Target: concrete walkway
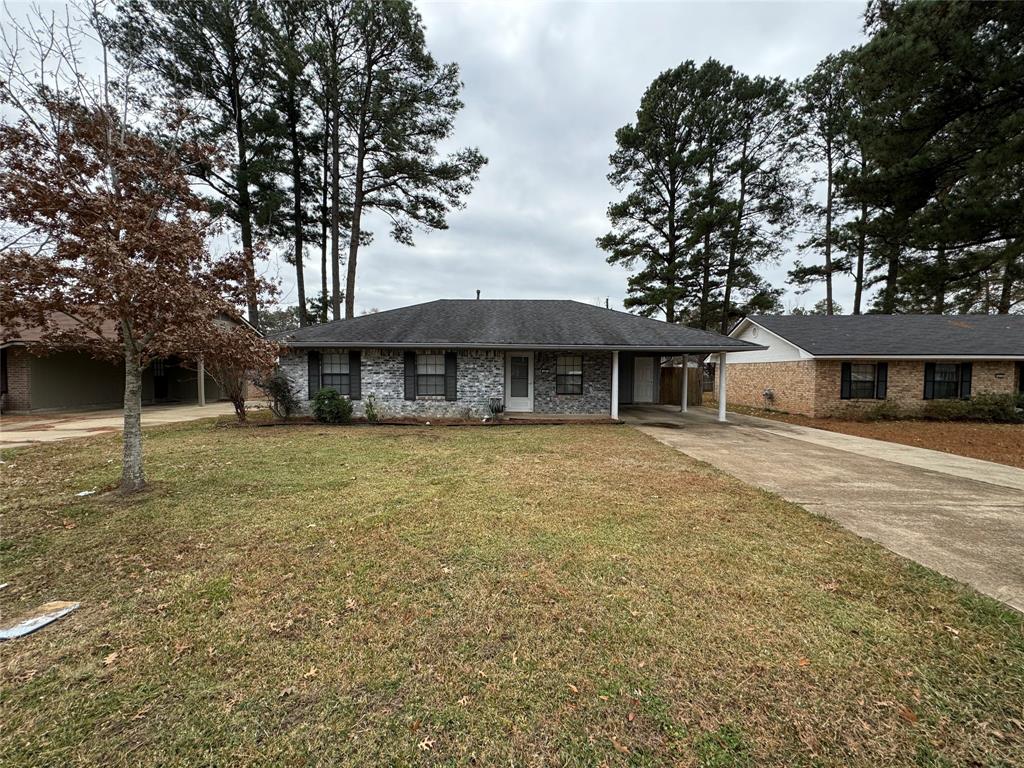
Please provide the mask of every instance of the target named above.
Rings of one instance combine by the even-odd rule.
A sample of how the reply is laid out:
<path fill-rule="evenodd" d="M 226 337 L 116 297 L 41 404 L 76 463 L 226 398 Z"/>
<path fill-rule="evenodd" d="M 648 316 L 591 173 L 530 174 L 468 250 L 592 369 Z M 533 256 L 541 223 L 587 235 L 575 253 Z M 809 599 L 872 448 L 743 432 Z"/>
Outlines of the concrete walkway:
<path fill-rule="evenodd" d="M 60 412 L 19 416 L 3 416 L 0 420 L 0 448 L 13 448 L 88 436 L 103 433 L 120 431 L 123 426 L 123 415 L 121 409 L 81 412 Z M 143 407 L 142 422 L 144 427 L 234 414 L 232 403 L 218 402 L 200 406 L 192 404 Z"/>
<path fill-rule="evenodd" d="M 1024 612 L 1024 470 L 966 457 L 731 413 L 727 424 L 717 424 L 713 410 L 694 407 L 685 415 L 672 406 L 649 406 L 623 410 L 621 418 L 652 437 L 701 461 L 705 461 L 746 482 L 762 487 L 817 513 L 831 517 L 856 534 L 874 540 L 890 550 L 961 581 Z"/>

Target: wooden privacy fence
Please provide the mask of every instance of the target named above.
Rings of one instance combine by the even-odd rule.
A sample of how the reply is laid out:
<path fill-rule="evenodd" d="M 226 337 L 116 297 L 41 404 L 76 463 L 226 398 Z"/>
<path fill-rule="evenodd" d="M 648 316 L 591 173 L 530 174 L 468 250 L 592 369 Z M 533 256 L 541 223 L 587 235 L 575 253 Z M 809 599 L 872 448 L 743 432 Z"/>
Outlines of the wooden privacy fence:
<path fill-rule="evenodd" d="M 660 372 L 660 391 L 659 402 L 663 404 L 673 404 L 677 405 L 681 403 L 683 367 L 661 367 Z M 700 368 L 687 368 L 689 378 L 688 387 L 688 405 L 702 405 L 702 378 Z"/>

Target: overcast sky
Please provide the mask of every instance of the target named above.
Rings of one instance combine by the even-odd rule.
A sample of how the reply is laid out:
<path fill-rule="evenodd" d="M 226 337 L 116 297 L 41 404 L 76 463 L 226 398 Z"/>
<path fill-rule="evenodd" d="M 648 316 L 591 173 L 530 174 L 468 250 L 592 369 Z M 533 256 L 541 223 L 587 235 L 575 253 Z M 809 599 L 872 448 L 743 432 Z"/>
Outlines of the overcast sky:
<path fill-rule="evenodd" d="M 633 120 L 643 91 L 658 74 L 690 58 L 699 63 L 712 56 L 748 74 L 777 75 L 792 79 L 807 75 L 825 55 L 860 42 L 864 2 L 777 3 L 755 2 L 565 2 L 416 0 L 426 23 L 428 47 L 440 62 L 458 62 L 464 83 L 463 102 L 451 148 L 475 145 L 490 159 L 464 209 L 449 216 L 449 230 L 416 234 L 415 248 L 393 243 L 383 218 L 371 214 L 363 225 L 375 233 L 374 243 L 360 248 L 356 298 L 357 312 L 390 308 L 438 298 L 472 298 L 478 288 L 485 298 L 570 298 L 622 308 L 628 272 L 607 264 L 594 239 L 607 231 L 606 207 L 617 195 L 606 179 L 616 129 Z M 264 273 L 281 281 L 281 304 L 295 304 L 294 269 L 280 258 L 266 265 Z M 320 285 L 319 248 L 307 252 L 306 289 L 312 296 Z M 822 288 L 799 297 L 790 291 L 784 298 L 785 307 L 810 306 L 824 294 Z M 790 258 L 762 270 L 775 286 L 784 286 Z M 838 277 L 836 299 L 848 313 L 852 305 L 852 281 Z M 15 14 L 29 9 L 29 3 L 11 2 Z M 43 6 L 60 10 L 62 2 L 48 2 Z"/>
<path fill-rule="evenodd" d="M 642 94 L 654 77 L 688 59 L 700 62 L 712 56 L 746 73 L 796 78 L 807 74 L 823 56 L 860 41 L 863 3 L 523 2 L 420 2 L 430 50 L 441 61 L 458 62 L 465 85 L 463 110 L 457 119 L 456 144 L 477 146 L 490 159 L 464 209 L 450 216 L 448 231 L 419 233 L 413 248 L 393 244 L 382 221 L 371 219 L 375 242 L 360 249 L 356 297 L 357 313 L 372 308 L 385 309 L 438 298 L 471 298 L 478 287 L 485 298 L 570 298 L 597 303 L 607 298 L 619 309 L 626 291 L 626 271 L 608 265 L 594 239 L 608 230 L 605 210 L 615 193 L 605 178 L 615 130 L 633 119 Z M 292 269 L 284 264 L 269 268 L 282 279 L 283 303 L 295 303 Z M 320 284 L 318 250 L 305 272 L 308 291 Z M 841 279 L 835 297 L 848 313 L 852 304 L 850 281 Z M 787 263 L 765 269 L 774 284 L 784 285 Z M 787 293 L 786 306 L 814 304 L 821 291 L 800 298 Z"/>

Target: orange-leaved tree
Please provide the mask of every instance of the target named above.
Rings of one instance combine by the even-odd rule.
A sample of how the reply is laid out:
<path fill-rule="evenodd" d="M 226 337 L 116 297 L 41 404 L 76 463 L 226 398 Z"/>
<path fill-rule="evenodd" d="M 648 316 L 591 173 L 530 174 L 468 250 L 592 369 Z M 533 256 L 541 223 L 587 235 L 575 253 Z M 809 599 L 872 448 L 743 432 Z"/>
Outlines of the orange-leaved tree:
<path fill-rule="evenodd" d="M 0 321 L 6 327 L 29 325 L 41 328 L 39 351 L 73 348 L 125 365 L 122 493 L 144 488 L 141 418 L 142 371 L 152 360 L 174 355 L 193 360 L 200 355 L 231 359 L 254 370 L 272 366 L 276 349 L 246 327 L 237 332 L 225 329 L 224 322 L 245 299 L 246 267 L 239 255 L 214 256 L 207 245 L 215 223 L 185 174 L 190 162 L 210 162 L 215 148 L 173 140 L 175 122 L 183 116 L 166 116 L 160 138 L 130 127 L 114 107 L 39 88 L 33 93 L 17 93 L 0 86 L 0 105 L 18 117 L 0 122 L 0 218 L 18 233 L 0 252 L 0 271 L 4 276 Z"/>

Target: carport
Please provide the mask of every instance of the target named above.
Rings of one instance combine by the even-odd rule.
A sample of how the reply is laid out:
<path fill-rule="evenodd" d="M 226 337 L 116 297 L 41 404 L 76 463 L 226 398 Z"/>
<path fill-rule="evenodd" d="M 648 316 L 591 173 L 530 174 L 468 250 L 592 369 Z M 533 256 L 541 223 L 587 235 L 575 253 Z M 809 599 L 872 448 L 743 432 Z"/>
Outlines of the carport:
<path fill-rule="evenodd" d="M 706 349 L 676 350 L 613 351 L 612 376 L 612 418 L 618 418 L 620 408 L 653 406 L 662 402 L 658 396 L 661 362 L 663 358 L 682 358 L 682 383 L 678 406 L 678 411 L 685 413 L 689 411 L 689 364 L 691 357 L 699 360 L 710 355 Z M 727 420 L 725 351 L 717 351 L 717 369 L 722 373 L 717 377 L 718 393 L 718 420 L 723 423 Z"/>

